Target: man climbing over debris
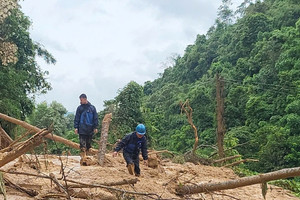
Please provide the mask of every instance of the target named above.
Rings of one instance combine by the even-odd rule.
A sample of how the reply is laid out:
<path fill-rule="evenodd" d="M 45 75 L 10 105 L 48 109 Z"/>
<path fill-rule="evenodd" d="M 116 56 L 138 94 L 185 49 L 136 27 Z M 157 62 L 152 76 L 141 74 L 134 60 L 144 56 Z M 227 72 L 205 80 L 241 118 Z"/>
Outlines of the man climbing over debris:
<path fill-rule="evenodd" d="M 87 100 L 87 96 L 85 94 L 81 94 L 79 97 L 81 106 L 79 105 L 76 111 L 76 113 L 74 121 L 75 134 L 79 134 L 80 146 L 81 153 L 80 154 L 82 160 L 84 158 L 91 147 L 92 138 L 94 134 L 95 134 L 99 131 L 97 130 L 98 124 L 98 115 L 96 111 L 96 108 Z"/>
<path fill-rule="evenodd" d="M 142 154 L 142 155 L 144 162 L 144 163 L 147 167 L 148 165 L 147 140 L 145 134 L 146 133 L 146 129 L 144 125 L 140 124 L 136 126 L 136 131 L 131 133 L 127 135 L 119 142 L 117 146 L 114 150 L 113 157 L 117 156 L 119 151 L 123 148 L 123 156 L 127 164 L 127 166 L 128 170 L 131 175 L 140 176 L 139 159 L 139 154 L 141 150 Z"/>

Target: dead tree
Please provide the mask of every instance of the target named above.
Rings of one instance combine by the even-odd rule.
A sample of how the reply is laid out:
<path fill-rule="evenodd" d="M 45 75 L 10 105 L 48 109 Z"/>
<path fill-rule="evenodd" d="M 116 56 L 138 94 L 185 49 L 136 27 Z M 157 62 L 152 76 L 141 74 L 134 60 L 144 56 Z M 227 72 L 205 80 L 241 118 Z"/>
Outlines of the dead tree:
<path fill-rule="evenodd" d="M 101 167 L 102 166 L 104 165 L 106 149 L 107 144 L 107 140 L 109 128 L 110 123 L 112 119 L 112 113 L 110 113 L 105 115 L 103 120 L 102 123 L 101 136 L 99 144 L 98 161 Z"/>
<path fill-rule="evenodd" d="M 15 159 L 27 152 L 33 149 L 37 146 L 41 144 L 43 141 L 43 137 L 51 132 L 53 130 L 47 130 L 43 129 L 27 140 L 18 145 L 10 151 L 0 154 L 0 167 L 1 167 Z"/>
<path fill-rule="evenodd" d="M 295 167 L 297 168 L 289 168 L 276 171 L 268 173 L 258 175 L 247 177 L 245 177 L 233 180 L 222 182 L 214 182 L 216 183 L 211 182 L 198 184 L 178 186 L 177 185 L 176 192 L 179 195 L 193 194 L 200 193 L 217 191 L 221 190 L 232 189 L 245 186 L 261 183 L 265 183 L 269 181 L 287 178 L 291 177 L 300 176 L 300 167 Z"/>
<path fill-rule="evenodd" d="M 185 112 L 188 119 L 189 124 L 190 124 L 194 131 L 195 138 L 195 142 L 193 147 L 192 154 L 195 155 L 195 152 L 197 148 L 199 140 L 198 136 L 197 129 L 193 122 L 192 115 L 193 110 L 189 104 L 189 101 L 187 100 L 186 99 L 185 103 L 180 103 L 181 105 L 181 112 L 183 111 Z"/>
<path fill-rule="evenodd" d="M 0 118 L 10 122 L 21 126 L 26 129 L 35 131 L 36 132 L 40 132 L 41 130 L 40 128 L 33 126 L 23 121 L 16 119 L 12 117 L 10 117 L 4 114 L 0 113 Z M 76 149 L 80 149 L 80 148 L 79 144 L 68 140 L 62 137 L 58 136 L 54 134 L 49 134 L 45 136 L 47 138 L 64 144 Z M 95 149 L 93 149 L 91 147 L 90 151 L 91 153 L 95 154 L 99 151 Z"/>
<path fill-rule="evenodd" d="M 225 128 L 224 109 L 224 80 L 217 73 L 216 78 L 216 98 L 217 104 L 216 108 L 217 114 L 217 135 L 218 151 L 220 159 L 225 157 L 224 148 L 224 144 Z"/>

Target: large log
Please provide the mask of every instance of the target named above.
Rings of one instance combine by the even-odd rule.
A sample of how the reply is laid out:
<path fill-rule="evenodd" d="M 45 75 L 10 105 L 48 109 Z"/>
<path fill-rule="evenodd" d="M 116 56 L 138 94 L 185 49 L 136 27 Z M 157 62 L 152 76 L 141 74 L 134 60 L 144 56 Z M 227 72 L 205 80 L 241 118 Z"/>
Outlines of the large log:
<path fill-rule="evenodd" d="M 41 131 L 37 133 L 33 136 L 27 140 L 21 145 L 16 148 L 13 149 L 9 152 L 7 152 L 0 154 L 0 167 L 1 167 L 17 158 L 27 152 L 34 149 L 34 148 L 42 143 L 42 141 L 43 137 L 51 132 L 51 130 L 41 130 Z"/>
<path fill-rule="evenodd" d="M 192 185 L 177 186 L 176 190 L 177 194 L 181 195 L 192 194 L 208 192 L 223 190 L 236 188 L 255 184 L 268 182 L 269 181 L 287 178 L 291 177 L 300 176 L 300 167 L 295 167 L 297 168 L 289 168 L 263 174 L 253 176 L 240 178 L 239 179 L 221 182 L 210 183 L 204 183 Z"/>
<path fill-rule="evenodd" d="M 106 149 L 107 144 L 107 140 L 109 128 L 110 123 L 112 119 L 112 113 L 110 113 L 105 115 L 103 120 L 102 123 L 101 136 L 99 145 L 98 160 L 100 166 L 102 166 L 104 165 Z"/>
<path fill-rule="evenodd" d="M 32 130 L 36 132 L 42 131 L 41 130 L 41 129 L 37 127 L 31 125 L 23 121 L 16 119 L 12 117 L 10 117 L 4 114 L 0 113 L 0 118 L 10 122 L 21 126 L 25 128 L 25 129 Z M 47 138 L 64 144 L 76 149 L 80 149 L 80 148 L 79 144 L 68 140 L 62 137 L 56 135 L 52 133 L 45 136 Z M 91 147 L 90 151 L 91 153 L 95 154 L 99 151 L 95 149 L 93 149 Z"/>

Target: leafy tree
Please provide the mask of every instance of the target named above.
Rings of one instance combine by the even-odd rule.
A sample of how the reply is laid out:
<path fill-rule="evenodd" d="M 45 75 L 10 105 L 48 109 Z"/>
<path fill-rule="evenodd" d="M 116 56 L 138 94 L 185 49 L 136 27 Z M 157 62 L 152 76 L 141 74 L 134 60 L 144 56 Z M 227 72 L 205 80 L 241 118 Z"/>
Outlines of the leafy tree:
<path fill-rule="evenodd" d="M 1 6 L 0 29 L 0 94 L 1 98 L 0 103 L 0 112 L 4 113 L 17 118 L 25 119 L 26 116 L 31 113 L 34 107 L 34 95 L 38 93 L 44 93 L 51 89 L 50 84 L 46 81 L 45 77 L 49 72 L 41 70 L 36 61 L 36 57 L 39 56 L 43 57 L 46 62 L 54 64 L 56 62 L 52 55 L 48 52 L 39 44 L 35 42 L 30 38 L 29 29 L 31 24 L 29 18 L 22 13 L 16 1 L 5 0 L 1 0 Z M 2 123 L 9 133 L 13 127 L 9 127 L 5 122 Z"/>
<path fill-rule="evenodd" d="M 48 106 L 47 102 L 43 102 L 39 104 L 38 104 L 36 108 L 32 114 L 29 118 L 30 123 L 40 128 L 48 128 L 53 122 L 54 128 L 54 133 L 58 135 L 63 135 L 66 133 L 67 129 L 67 125 L 68 121 L 66 116 L 65 116 L 67 112 L 66 108 L 64 108 L 62 104 L 58 103 L 54 101 Z"/>
<path fill-rule="evenodd" d="M 107 111 L 113 111 L 113 117 L 111 125 L 111 131 L 112 129 L 114 139 L 119 139 L 123 137 L 125 133 L 132 131 L 138 124 L 144 122 L 141 111 L 141 100 L 143 93 L 143 89 L 140 85 L 133 81 L 129 82 L 119 93 L 115 100 L 107 101 L 105 106 Z"/>

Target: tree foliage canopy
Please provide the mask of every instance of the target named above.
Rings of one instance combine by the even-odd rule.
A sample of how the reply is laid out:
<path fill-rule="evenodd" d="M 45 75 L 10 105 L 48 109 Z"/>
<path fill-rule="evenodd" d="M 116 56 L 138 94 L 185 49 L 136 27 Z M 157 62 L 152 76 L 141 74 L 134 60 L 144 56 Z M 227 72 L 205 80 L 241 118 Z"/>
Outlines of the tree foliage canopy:
<path fill-rule="evenodd" d="M 46 50 L 39 44 L 33 41 L 30 37 L 29 30 L 31 23 L 29 19 L 23 14 L 16 0 L 1 0 L 0 23 L 0 94 L 1 98 L 0 103 L 0 112 L 19 118 L 25 119 L 26 115 L 30 114 L 34 106 L 34 95 L 38 93 L 44 93 L 51 89 L 50 84 L 46 81 L 45 77 L 48 73 L 47 71 L 43 71 L 36 62 L 36 57 L 39 56 L 43 57 L 46 62 L 54 64 L 56 61 L 48 51 Z"/>
<path fill-rule="evenodd" d="M 285 167 L 299 166 L 300 161 L 300 92 L 300 3 L 295 0 L 271 0 L 257 1 L 245 0 L 235 13 L 230 10 L 231 1 L 224 0 L 219 10 L 219 14 L 215 23 L 205 35 L 198 35 L 194 44 L 187 46 L 184 55 L 175 57 L 173 64 L 167 67 L 158 79 L 145 83 L 142 101 L 129 109 L 141 109 L 143 119 L 147 128 L 147 133 L 151 140 L 151 145 L 156 148 L 166 148 L 173 151 L 184 152 L 192 148 L 194 138 L 193 131 L 187 122 L 185 116 L 181 114 L 179 102 L 188 99 L 193 110 L 193 120 L 199 132 L 200 144 L 207 144 L 212 145 L 216 143 L 216 125 L 215 76 L 218 72 L 225 80 L 225 116 L 226 124 L 225 149 L 240 143 L 247 144 L 236 149 L 246 158 L 258 158 L 261 162 L 249 164 L 250 168 L 256 171 L 267 171 Z M 131 118 L 130 110 L 126 111 L 119 109 L 119 116 L 122 112 L 127 120 Z M 115 98 L 121 100 L 124 93 Z M 115 123 L 123 120 L 115 118 Z"/>

